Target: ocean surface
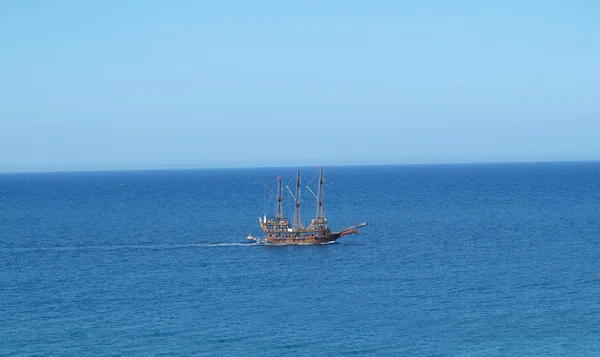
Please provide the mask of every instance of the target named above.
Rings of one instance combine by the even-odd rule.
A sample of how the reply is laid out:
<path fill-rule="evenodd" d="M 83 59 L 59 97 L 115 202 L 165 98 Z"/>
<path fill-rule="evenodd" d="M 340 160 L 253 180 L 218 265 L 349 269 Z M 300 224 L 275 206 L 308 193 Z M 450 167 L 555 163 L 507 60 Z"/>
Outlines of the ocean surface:
<path fill-rule="evenodd" d="M 530 164 L 433 165 L 326 168 L 325 213 L 333 229 L 368 221 L 361 235 L 350 236 L 328 245 L 276 247 L 247 243 L 246 234 L 259 235 L 258 217 L 274 211 L 273 201 L 268 201 L 264 184 L 282 174 L 285 184 L 296 173 L 292 168 L 16 174 L 0 174 L 0 356 L 292 356 L 600 356 L 600 163 L 540 163 Z M 314 197 L 305 192 L 303 218 L 306 223 L 315 213 Z M 305 168 L 303 174 L 305 184 L 318 174 L 316 168 Z M 287 194 L 284 209 L 291 215 L 291 198 Z"/>

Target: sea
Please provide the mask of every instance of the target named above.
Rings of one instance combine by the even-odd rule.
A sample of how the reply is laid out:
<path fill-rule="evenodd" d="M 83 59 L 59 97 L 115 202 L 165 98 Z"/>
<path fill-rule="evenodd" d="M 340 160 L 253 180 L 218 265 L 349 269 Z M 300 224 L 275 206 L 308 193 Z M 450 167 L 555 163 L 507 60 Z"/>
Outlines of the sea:
<path fill-rule="evenodd" d="M 541 163 L 325 167 L 325 213 L 332 229 L 368 222 L 359 235 L 346 236 L 332 244 L 309 246 L 270 246 L 247 241 L 247 234 L 260 235 L 258 218 L 274 212 L 273 182 L 280 174 L 293 191 L 296 168 L 227 169 L 0 174 L 0 356 L 600 356 L 600 162 L 576 163 Z M 316 212 L 314 196 L 307 189 L 301 197 L 303 221 L 307 224 Z M 317 167 L 302 168 L 303 185 L 316 189 Z M 285 189 L 284 213 L 292 216 L 293 200 Z"/>

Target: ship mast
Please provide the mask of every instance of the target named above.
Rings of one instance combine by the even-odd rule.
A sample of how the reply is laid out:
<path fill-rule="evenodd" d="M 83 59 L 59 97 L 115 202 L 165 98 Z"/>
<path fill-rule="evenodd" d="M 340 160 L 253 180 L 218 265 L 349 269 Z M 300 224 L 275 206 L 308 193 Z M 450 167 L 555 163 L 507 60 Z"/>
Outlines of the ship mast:
<path fill-rule="evenodd" d="M 322 222 L 324 220 L 323 207 L 322 207 L 324 202 L 323 197 L 324 176 L 322 170 L 320 170 L 319 187 L 318 197 L 317 208 L 317 215 L 316 219 L 318 222 Z"/>
<path fill-rule="evenodd" d="M 278 176 L 278 187 L 277 206 L 276 219 L 283 219 L 282 200 L 283 200 L 282 189 L 282 183 L 281 178 L 282 177 Z"/>
<path fill-rule="evenodd" d="M 297 228 L 302 228 L 301 213 L 300 206 L 301 208 L 300 194 L 301 196 L 301 176 L 300 171 L 297 172 L 296 197 L 294 220 L 294 227 Z"/>

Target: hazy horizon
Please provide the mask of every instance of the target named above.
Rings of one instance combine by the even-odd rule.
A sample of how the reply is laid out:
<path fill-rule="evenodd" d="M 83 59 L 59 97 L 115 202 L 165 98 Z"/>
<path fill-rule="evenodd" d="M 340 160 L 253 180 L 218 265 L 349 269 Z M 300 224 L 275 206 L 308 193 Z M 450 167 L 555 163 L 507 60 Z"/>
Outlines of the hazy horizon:
<path fill-rule="evenodd" d="M 282 3 L 273 1 L 208 3 L 185 0 L 174 3 L 135 0 L 89 3 L 67 0 L 56 3 L 36 3 L 35 7 L 14 0 L 0 3 L 0 140 L 0 172 L 26 172 L 303 166 L 376 165 L 515 162 L 593 161 L 600 160 L 600 72 L 597 67 L 600 62 L 600 4 L 583 0 L 568 2 L 471 1 L 393 2 L 324 2 Z"/>
<path fill-rule="evenodd" d="M 118 172 L 159 171 L 178 171 L 211 170 L 228 170 L 261 169 L 305 169 L 322 168 L 326 171 L 329 168 L 339 168 L 343 167 L 348 168 L 355 167 L 359 168 L 370 167 L 394 167 L 427 166 L 467 166 L 472 165 L 476 166 L 493 165 L 518 165 L 555 164 L 573 164 L 600 163 L 600 160 L 568 160 L 564 161 L 549 160 L 545 161 L 500 161 L 478 162 L 440 162 L 418 163 L 378 163 L 374 164 L 370 163 L 319 165 L 291 165 L 265 166 L 216 166 L 194 167 L 164 167 L 146 168 L 142 167 L 136 168 L 110 168 L 83 170 L 57 170 L 41 171 L 37 170 L 23 171 L 0 171 L 0 174 L 33 174 L 38 173 L 42 174 L 47 173 L 84 173 L 107 172 Z"/>

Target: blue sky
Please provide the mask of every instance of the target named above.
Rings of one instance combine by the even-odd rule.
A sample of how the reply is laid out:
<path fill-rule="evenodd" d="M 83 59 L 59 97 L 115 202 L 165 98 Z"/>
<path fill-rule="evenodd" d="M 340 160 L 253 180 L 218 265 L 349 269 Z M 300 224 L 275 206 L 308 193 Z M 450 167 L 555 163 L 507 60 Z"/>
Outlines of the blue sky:
<path fill-rule="evenodd" d="M 0 171 L 25 171 L 270 166 L 570 160 L 600 160 L 600 4 L 593 0 L 555 1 L 260 1 L 15 1 L 0 2 Z"/>

